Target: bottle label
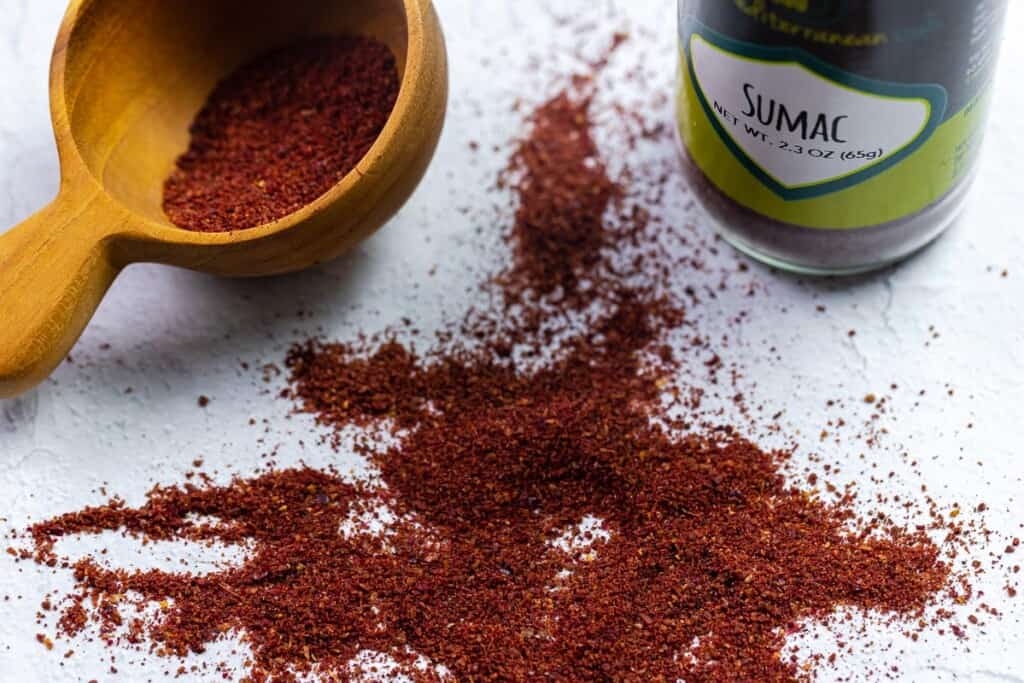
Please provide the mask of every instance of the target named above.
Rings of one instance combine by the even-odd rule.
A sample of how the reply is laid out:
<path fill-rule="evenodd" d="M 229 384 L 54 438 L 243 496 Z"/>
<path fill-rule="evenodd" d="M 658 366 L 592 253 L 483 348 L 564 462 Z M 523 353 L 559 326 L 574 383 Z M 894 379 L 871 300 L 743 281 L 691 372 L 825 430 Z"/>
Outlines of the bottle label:
<path fill-rule="evenodd" d="M 679 134 L 691 160 L 721 192 L 739 204 L 766 217 L 797 226 L 826 229 L 851 229 L 880 225 L 912 216 L 938 201 L 970 177 L 980 145 L 1006 0 L 936 0 L 933 11 L 923 13 L 906 4 L 860 0 L 685 0 L 680 3 L 680 80 L 678 92 Z"/>
<path fill-rule="evenodd" d="M 947 100 L 945 89 L 939 85 L 907 86 L 866 79 L 839 71 L 799 50 L 761 47 L 737 42 L 705 30 L 690 35 L 689 66 L 697 97 L 717 134 L 742 165 L 784 200 L 813 198 L 851 187 L 892 167 L 914 152 L 933 135 L 944 114 Z"/>

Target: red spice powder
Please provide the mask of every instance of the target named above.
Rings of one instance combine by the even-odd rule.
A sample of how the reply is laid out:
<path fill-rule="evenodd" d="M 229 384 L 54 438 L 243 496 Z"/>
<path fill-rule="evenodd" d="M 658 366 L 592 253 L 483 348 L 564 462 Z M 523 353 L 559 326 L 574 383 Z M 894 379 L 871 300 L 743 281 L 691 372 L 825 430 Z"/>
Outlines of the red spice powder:
<path fill-rule="evenodd" d="M 315 38 L 272 52 L 240 68 L 216 87 L 192 124 L 190 148 L 177 160 L 177 168 L 165 182 L 163 209 L 173 223 L 189 230 L 217 232 L 249 228 L 281 218 L 318 198 L 350 172 L 374 143 L 392 111 L 400 87 L 395 58 L 386 45 L 369 37 L 340 36 Z"/>
<path fill-rule="evenodd" d="M 89 557 L 73 564 L 78 590 L 65 601 L 60 633 L 69 637 L 91 619 L 112 634 L 121 617 L 110 596 L 163 605 L 128 636 L 149 639 L 160 654 L 180 656 L 235 632 L 243 634 L 253 653 L 251 681 L 290 681 L 312 672 L 327 680 L 352 680 L 366 670 L 352 659 L 366 650 L 388 654 L 413 681 L 444 680 L 436 669 L 415 667 L 416 657 L 446 668 L 453 680 L 794 681 L 804 673 L 792 658 L 782 656 L 786 634 L 843 606 L 877 610 L 920 630 L 927 606 L 956 588 L 941 550 L 923 531 L 904 529 L 882 517 L 860 519 L 849 492 L 824 500 L 787 482 L 782 473 L 787 454 L 764 451 L 727 428 L 686 433 L 665 411 L 666 390 L 685 362 L 665 344 L 666 336 L 686 323 L 682 305 L 668 296 L 656 250 L 631 255 L 626 247 L 650 228 L 645 217 L 624 207 L 629 187 L 610 178 L 591 137 L 589 78 L 540 106 L 508 172 L 520 206 L 510 233 L 515 264 L 498 281 L 505 296 L 493 311 L 474 311 L 462 325 L 473 345 L 450 339 L 423 357 L 393 340 L 377 347 L 309 341 L 289 352 L 290 396 L 325 425 L 402 428 L 398 443 L 382 451 L 360 448 L 381 479 L 354 485 L 335 473 L 302 468 L 270 472 L 223 486 L 156 487 L 139 509 L 113 502 L 34 525 L 35 560 L 58 563 L 52 543 L 63 535 L 120 529 L 143 538 L 249 543 L 252 551 L 238 566 L 206 575 L 108 569 Z M 515 351 L 524 347 L 545 353 L 526 364 Z M 602 532 L 577 531 L 587 518 Z M 369 515 L 381 505 L 395 517 Z"/>
<path fill-rule="evenodd" d="M 830 505 L 785 484 L 779 470 L 784 455 L 765 452 L 725 430 L 707 435 L 675 436 L 650 421 L 657 412 L 660 374 L 639 361 L 639 352 L 652 339 L 645 313 L 632 316 L 620 310 L 601 331 L 625 330 L 604 343 L 580 338 L 568 358 L 534 373 L 511 371 L 485 358 L 425 363 L 398 384 L 424 386 L 419 410 L 392 414 L 412 429 L 401 445 L 373 458 L 388 488 L 379 494 L 394 511 L 431 529 L 451 552 L 438 554 L 412 596 L 401 595 L 389 609 L 408 616 L 403 643 L 451 669 L 458 680 L 788 680 L 797 677 L 796 665 L 779 657 L 787 630 L 803 620 L 826 616 L 843 604 L 914 616 L 945 586 L 950 572 L 927 536 L 890 527 L 884 534 L 846 531 L 845 524 L 856 521 L 848 499 Z M 290 358 L 298 393 L 323 420 L 342 425 L 370 416 L 339 399 L 344 389 L 320 390 L 331 377 L 346 376 L 360 387 L 347 348 L 327 345 L 306 347 Z M 610 539 L 595 543 L 592 551 L 560 552 L 551 542 L 589 515 L 601 519 Z M 398 354 L 391 346 L 380 355 L 354 364 L 376 381 Z"/>
<path fill-rule="evenodd" d="M 613 200 L 621 198 L 623 189 L 608 176 L 589 126 L 581 126 L 588 118 L 591 96 L 577 97 L 566 90 L 545 103 L 530 118 L 534 133 L 520 144 L 512 160 L 509 172 L 519 176 L 514 188 L 520 199 L 511 236 L 515 266 L 503 281 L 508 294 L 521 294 L 524 288 L 538 295 L 557 294 L 573 303 L 588 282 L 584 281 L 602 261 L 601 250 L 610 247 L 614 235 L 605 226 L 605 213 Z"/>

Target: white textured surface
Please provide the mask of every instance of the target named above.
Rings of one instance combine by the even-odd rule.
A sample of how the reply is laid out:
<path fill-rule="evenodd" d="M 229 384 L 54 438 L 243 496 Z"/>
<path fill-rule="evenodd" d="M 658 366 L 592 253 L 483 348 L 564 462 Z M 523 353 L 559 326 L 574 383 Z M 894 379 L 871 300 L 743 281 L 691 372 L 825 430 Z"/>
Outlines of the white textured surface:
<path fill-rule="evenodd" d="M 554 70 L 544 59 L 551 40 L 577 40 L 556 29 L 542 2 L 438 0 L 453 62 L 451 115 L 437 160 L 413 200 L 388 227 L 349 257 L 312 272 L 267 280 L 234 282 L 166 268 L 136 265 L 123 273 L 66 365 L 36 392 L 0 405 L 0 522 L 6 532 L 53 514 L 100 502 L 114 492 L 137 504 L 153 482 L 177 483 L 197 456 L 222 478 L 255 470 L 273 448 L 279 464 L 339 462 L 339 456 L 315 445 L 309 418 L 292 415 L 262 378 L 261 363 L 279 362 L 288 342 L 319 331 L 344 340 L 360 329 L 374 331 L 408 316 L 430 331 L 446 312 L 455 316 L 478 291 L 478 276 L 467 267 L 492 253 L 497 226 L 488 216 L 493 199 L 484 195 L 504 157 L 470 154 L 467 142 L 478 139 L 484 150 L 506 141 L 520 123 L 511 105 L 517 97 L 536 98 L 537 77 L 523 77 L 523 70 Z M 990 134 L 980 178 L 962 224 L 926 253 L 894 270 L 850 281 L 814 283 L 752 268 L 756 297 L 735 286 L 700 310 L 705 333 L 716 337 L 739 311 L 750 311 L 724 355 L 748 368 L 751 402 L 784 411 L 801 448 L 847 466 L 868 494 L 879 490 L 859 472 L 896 473 L 887 487 L 913 494 L 923 481 L 939 502 L 972 510 L 983 500 L 991 507 L 986 520 L 999 539 L 1022 534 L 1024 459 L 1019 451 L 1024 421 L 1024 239 L 1020 218 L 1024 157 L 1022 67 L 1024 53 L 1024 5 L 1014 1 Z M 63 11 L 62 0 L 0 0 L 0 225 L 11 225 L 46 203 L 55 192 L 58 170 L 49 127 L 46 84 L 49 50 Z M 177 662 L 152 662 L 131 653 L 114 652 L 119 675 L 110 675 L 111 654 L 79 641 L 46 651 L 35 641 L 35 613 L 46 589 L 68 587 L 69 575 L 1 557 L 0 562 L 0 681 L 148 680 L 177 669 Z M 1005 614 L 974 630 L 965 645 L 930 633 L 914 643 L 886 630 L 841 660 L 841 670 L 856 675 L 872 665 L 898 664 L 906 680 L 1024 681 L 1024 598 L 1006 600 L 1000 577 L 992 575 L 985 598 Z M 667 0 L 621 1 L 614 19 L 604 3 L 564 1 L 557 12 L 585 12 L 613 27 L 649 28 L 629 50 L 645 52 L 651 87 L 668 92 L 674 73 L 673 9 Z M 853 437 L 837 444 L 817 438 L 830 416 L 826 399 L 845 399 L 844 415 L 865 410 L 859 399 L 869 392 L 885 393 L 892 382 L 899 385 L 883 425 L 889 432 L 882 448 L 869 450 Z M 91 545 L 110 545 L 110 562 L 141 563 L 137 544 L 105 536 Z M 209 549 L 175 548 L 168 562 L 209 560 Z M 700 222 L 681 196 L 673 220 Z M 204 659 L 215 663 L 234 646 L 229 642 L 210 649 Z M 204 411 L 195 404 L 200 393 L 213 399 Z M 989 548 L 977 550 L 987 565 Z M 907 463 L 916 458 L 920 475 Z"/>

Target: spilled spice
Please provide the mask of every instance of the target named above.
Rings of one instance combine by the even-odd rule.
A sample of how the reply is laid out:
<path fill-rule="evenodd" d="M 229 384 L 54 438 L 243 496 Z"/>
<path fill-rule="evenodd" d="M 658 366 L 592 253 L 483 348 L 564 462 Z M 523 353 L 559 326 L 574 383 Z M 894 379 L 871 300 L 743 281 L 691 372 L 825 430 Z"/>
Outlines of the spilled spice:
<path fill-rule="evenodd" d="M 612 246 L 613 232 L 604 228 L 605 213 L 614 199 L 621 197 L 623 189 L 608 176 L 590 127 L 580 124 L 587 120 L 592 94 L 581 97 L 563 91 L 541 106 L 529 119 L 534 133 L 518 146 L 509 170 L 519 177 L 514 184 L 519 202 L 511 237 L 515 265 L 505 280 L 506 293 L 522 294 L 525 287 L 539 295 L 557 294 L 574 304 L 585 287 L 595 283 L 584 281 L 602 261 L 602 249 Z M 584 83 L 584 88 L 589 91 L 591 83 Z"/>
<path fill-rule="evenodd" d="M 397 97 L 399 82 L 395 59 L 387 46 L 370 37 L 339 36 L 314 38 L 274 51 L 241 67 L 216 87 L 192 124 L 190 145 L 165 183 L 163 209 L 173 223 L 189 230 L 217 232 L 245 229 L 279 219 L 318 198 L 350 172 L 373 144 L 387 121 Z"/>
<path fill-rule="evenodd" d="M 365 654 L 385 654 L 411 680 L 707 681 L 798 680 L 808 673 L 794 656 L 783 654 L 788 634 L 845 606 L 878 611 L 914 634 L 951 613 L 928 609 L 941 599 L 964 602 L 971 589 L 951 573 L 947 553 L 921 529 L 906 529 L 882 516 L 859 517 L 852 494 L 815 479 L 805 491 L 782 475 L 788 453 L 764 451 L 729 427 L 688 429 L 667 408 L 687 398 L 672 383 L 691 358 L 666 342 L 687 320 L 685 305 L 664 282 L 671 270 L 643 240 L 659 230 L 633 205 L 627 179 L 612 179 L 593 140 L 592 75 L 585 75 L 538 108 L 506 174 L 520 206 L 509 232 L 514 264 L 496 280 L 495 308 L 473 311 L 424 355 L 394 340 L 343 344 L 310 339 L 288 353 L 289 397 L 327 427 L 379 429 L 396 437 L 388 447 L 355 446 L 380 476 L 354 482 L 340 473 L 302 468 L 273 471 L 218 487 L 209 482 L 154 488 L 138 509 L 116 501 L 33 525 L 34 560 L 73 568 L 77 589 L 60 603 L 59 636 L 70 638 L 92 623 L 114 644 L 132 605 L 159 605 L 155 614 L 132 622 L 121 642 L 152 645 L 157 654 L 181 658 L 229 635 L 242 635 L 252 652 L 250 681 L 295 681 L 308 674 L 339 682 L 387 671 Z M 108 568 L 91 556 L 74 562 L 58 557 L 54 543 L 63 536 L 119 529 L 148 540 L 187 540 L 246 545 L 249 553 L 237 564 L 206 575 Z"/>

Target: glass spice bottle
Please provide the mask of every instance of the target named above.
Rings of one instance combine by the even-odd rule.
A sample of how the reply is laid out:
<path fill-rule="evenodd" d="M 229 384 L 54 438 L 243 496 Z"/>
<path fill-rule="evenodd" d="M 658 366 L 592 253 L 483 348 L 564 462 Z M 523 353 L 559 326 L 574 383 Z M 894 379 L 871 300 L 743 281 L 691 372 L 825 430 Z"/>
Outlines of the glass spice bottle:
<path fill-rule="evenodd" d="M 976 166 L 1008 0 L 679 0 L 680 70 L 677 113 L 685 167 L 698 199 L 727 241 L 756 258 L 783 269 L 820 274 L 844 274 L 876 269 L 904 258 L 928 244 L 951 225 L 963 207 Z"/>

